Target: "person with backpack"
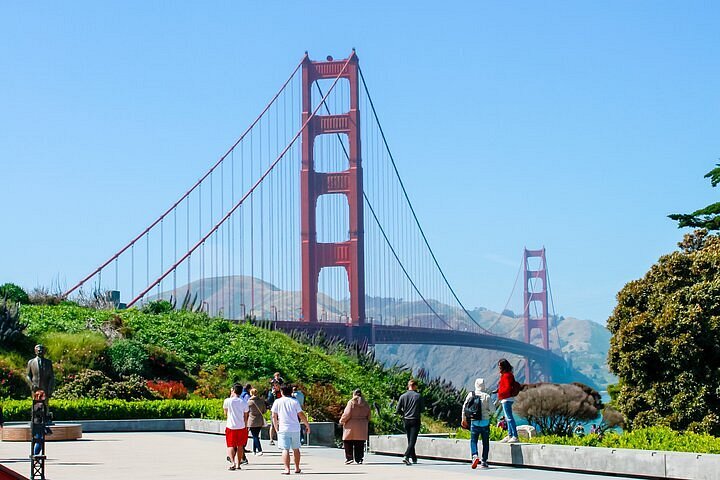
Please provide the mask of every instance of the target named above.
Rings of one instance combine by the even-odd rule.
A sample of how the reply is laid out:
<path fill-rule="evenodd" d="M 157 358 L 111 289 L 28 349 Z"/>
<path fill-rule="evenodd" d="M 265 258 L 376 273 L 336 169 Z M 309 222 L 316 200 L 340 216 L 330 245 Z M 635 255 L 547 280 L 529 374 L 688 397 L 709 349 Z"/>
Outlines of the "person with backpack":
<path fill-rule="evenodd" d="M 500 379 L 497 393 L 498 399 L 502 405 L 504 414 L 507 421 L 508 431 L 508 435 L 500 441 L 503 443 L 518 443 L 518 435 L 516 423 L 513 415 L 512 408 L 515 398 L 520 392 L 522 387 L 515 379 L 513 373 L 513 368 L 509 361 L 502 357 L 498 363 L 500 374 Z"/>
<path fill-rule="evenodd" d="M 471 434 L 470 442 L 470 446 L 472 461 L 471 468 L 476 469 L 479 465 L 483 468 L 488 468 L 488 464 L 490 428 L 490 418 L 492 414 L 490 395 L 485 392 L 484 378 L 477 378 L 474 383 L 474 390 L 469 392 L 464 402 L 462 410 L 462 424 L 463 428 L 469 429 Z M 478 439 L 482 438 L 482 457 L 478 458 Z"/>

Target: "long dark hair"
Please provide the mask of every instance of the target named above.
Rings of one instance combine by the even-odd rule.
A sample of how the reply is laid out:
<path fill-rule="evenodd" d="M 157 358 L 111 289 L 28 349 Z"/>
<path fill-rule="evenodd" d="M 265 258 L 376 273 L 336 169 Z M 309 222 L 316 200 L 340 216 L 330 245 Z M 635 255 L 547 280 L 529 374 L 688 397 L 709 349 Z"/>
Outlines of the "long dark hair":
<path fill-rule="evenodd" d="M 513 372 L 513 368 L 512 366 L 507 359 L 503 358 L 501 358 L 498 363 L 499 369 L 501 374 L 504 373 L 511 373 Z"/>

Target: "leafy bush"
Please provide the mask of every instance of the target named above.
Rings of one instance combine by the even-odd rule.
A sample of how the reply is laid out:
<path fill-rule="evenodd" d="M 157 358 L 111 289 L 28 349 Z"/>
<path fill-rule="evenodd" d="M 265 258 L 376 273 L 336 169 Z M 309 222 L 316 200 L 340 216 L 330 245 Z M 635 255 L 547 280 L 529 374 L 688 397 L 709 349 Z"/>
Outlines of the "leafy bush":
<path fill-rule="evenodd" d="M 72 377 L 54 393 L 54 399 L 79 399 L 83 398 L 104 399 L 139 400 L 160 398 L 157 394 L 147 386 L 145 380 L 138 376 L 134 375 L 115 382 L 102 372 L 95 370 L 85 370 Z"/>
<path fill-rule="evenodd" d="M 720 380 L 720 357 L 717 353 L 720 342 L 720 236 L 707 234 L 703 229 L 686 236 L 679 245 L 681 250 L 661 257 L 642 278 L 627 283 L 617 295 L 617 306 L 606 324 L 612 335 L 608 357 L 608 366 L 619 378 L 619 391 L 615 402 L 618 408 L 627 418 L 631 428 L 665 425 L 680 431 L 688 429 L 720 435 L 720 404 L 718 400 Z"/>
<path fill-rule="evenodd" d="M 186 399 L 188 396 L 188 391 L 182 382 L 176 381 L 156 380 L 147 382 L 147 387 L 157 393 L 161 397 L 167 399 Z"/>
<path fill-rule="evenodd" d="M 583 437 L 569 436 L 539 436 L 529 440 L 533 443 L 542 443 L 579 446 L 638 449 L 647 450 L 691 452 L 699 453 L 720 454 L 720 438 L 705 434 L 698 434 L 690 432 L 678 432 L 666 427 L 649 427 L 622 433 L 611 432 L 601 436 L 592 434 Z"/>
<path fill-rule="evenodd" d="M 22 372 L 14 369 L 5 362 L 0 360 L 0 398 L 30 398 L 30 389 L 26 381 Z"/>
<path fill-rule="evenodd" d="M 231 384 L 228 378 L 226 369 L 224 365 L 220 365 L 215 368 L 208 370 L 201 370 L 198 375 L 197 384 L 194 394 L 202 398 L 211 399 L 224 398 L 231 386 Z"/>
<path fill-rule="evenodd" d="M 106 351 L 107 347 L 106 340 L 102 335 L 94 332 L 84 331 L 79 333 L 72 333 L 50 332 L 41 336 L 40 341 L 46 346 L 46 357 L 53 361 L 55 375 L 60 379 L 74 375 L 85 369 L 103 369 L 106 365 Z"/>
<path fill-rule="evenodd" d="M 306 389 L 306 400 L 304 408 L 310 415 L 318 421 L 328 421 L 337 422 L 342 414 L 348 400 L 343 401 L 337 390 L 332 385 L 328 384 L 315 383 Z"/>
<path fill-rule="evenodd" d="M 541 434 L 562 436 L 572 434 L 572 428 L 579 422 L 592 420 L 597 417 L 596 399 L 579 386 L 574 384 L 553 384 L 547 383 L 538 385 L 523 391 L 518 395 L 513 408 L 518 414 L 526 419 L 528 423 L 538 428 Z"/>
<path fill-rule="evenodd" d="M 148 372 L 149 376 L 156 379 L 173 380 L 179 381 L 190 387 L 196 387 L 196 382 L 186 370 L 186 366 L 180 357 L 174 353 L 163 348 L 153 345 L 149 345 L 145 348 L 148 353 Z"/>
<path fill-rule="evenodd" d="M 138 341 L 134 340 L 121 339 L 113 343 L 108 350 L 108 355 L 112 369 L 117 375 L 138 375 L 143 376 L 147 374 L 149 369 L 150 361 L 149 355 L 143 344 Z"/>
<path fill-rule="evenodd" d="M 96 419 L 100 420 L 131 419 L 203 418 L 223 420 L 225 416 L 222 408 L 222 400 L 152 400 L 136 401 L 88 399 L 70 400 L 50 399 L 50 409 L 54 415 L 55 420 L 61 421 L 84 420 Z M 2 403 L 6 421 L 24 421 L 30 418 L 31 400 L 9 400 Z"/>
<path fill-rule="evenodd" d="M 173 304 L 169 301 L 160 299 L 150 302 L 142 308 L 142 313 L 155 314 L 155 315 L 168 313 L 174 310 Z"/>
<path fill-rule="evenodd" d="M 22 331 L 26 326 L 20 322 L 20 315 L 19 304 L 8 301 L 5 297 L 0 300 L 0 341 L 7 344 L 17 341 L 22 337 Z"/>
<path fill-rule="evenodd" d="M 4 298 L 11 301 L 15 303 L 25 304 L 29 304 L 30 302 L 27 292 L 22 288 L 15 284 L 11 283 L 6 283 L 0 286 L 0 298 Z"/>

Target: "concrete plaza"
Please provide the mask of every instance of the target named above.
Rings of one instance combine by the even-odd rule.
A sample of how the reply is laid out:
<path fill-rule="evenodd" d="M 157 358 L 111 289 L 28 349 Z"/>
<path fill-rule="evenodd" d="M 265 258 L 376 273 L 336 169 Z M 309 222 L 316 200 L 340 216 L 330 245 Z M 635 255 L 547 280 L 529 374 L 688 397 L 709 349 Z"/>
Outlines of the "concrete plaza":
<path fill-rule="evenodd" d="M 47 446 L 48 459 L 46 466 L 47 480 L 121 480 L 137 480 L 170 478 L 183 480 L 237 478 L 259 479 L 283 478 L 279 451 L 264 440 L 265 455 L 259 456 L 249 455 L 250 464 L 239 471 L 227 471 L 224 437 L 217 435 L 179 432 L 175 433 L 101 433 L 85 434 L 82 440 L 65 442 L 49 442 Z M 589 480 L 601 478 L 601 476 L 496 466 L 486 470 L 471 470 L 468 463 L 422 460 L 414 466 L 403 465 L 398 457 L 368 454 L 363 465 L 345 465 L 343 450 L 318 447 L 307 447 L 302 450 L 302 476 L 321 476 L 321 478 L 356 479 L 361 477 L 383 479 L 467 479 L 469 475 L 493 479 L 574 480 Z M 0 442 L 0 463 L 25 475 L 29 475 L 29 443 Z"/>

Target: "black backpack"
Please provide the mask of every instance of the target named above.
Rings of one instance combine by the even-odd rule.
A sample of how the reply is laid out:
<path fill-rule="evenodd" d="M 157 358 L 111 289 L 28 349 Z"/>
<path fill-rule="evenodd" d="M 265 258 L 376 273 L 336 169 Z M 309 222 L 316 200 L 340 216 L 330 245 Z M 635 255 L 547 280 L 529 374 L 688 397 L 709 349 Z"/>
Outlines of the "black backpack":
<path fill-rule="evenodd" d="M 482 402 L 481 397 L 476 395 L 472 391 L 472 396 L 467 402 L 464 409 L 464 413 L 465 417 L 469 420 L 482 420 Z"/>

